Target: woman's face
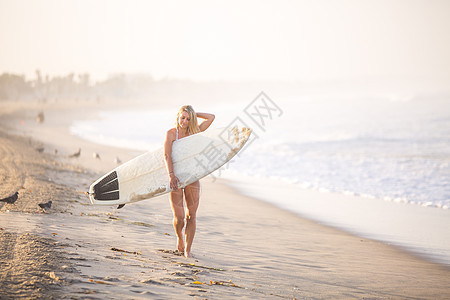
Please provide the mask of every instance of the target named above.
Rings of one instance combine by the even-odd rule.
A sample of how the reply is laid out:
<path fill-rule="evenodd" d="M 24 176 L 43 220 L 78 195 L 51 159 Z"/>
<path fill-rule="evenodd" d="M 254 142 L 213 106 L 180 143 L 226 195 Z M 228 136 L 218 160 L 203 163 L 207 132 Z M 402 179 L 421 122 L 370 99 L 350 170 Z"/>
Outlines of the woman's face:
<path fill-rule="evenodd" d="M 183 111 L 179 117 L 178 122 L 181 128 L 188 128 L 189 123 L 190 121 L 190 117 L 188 112 L 184 111 Z"/>

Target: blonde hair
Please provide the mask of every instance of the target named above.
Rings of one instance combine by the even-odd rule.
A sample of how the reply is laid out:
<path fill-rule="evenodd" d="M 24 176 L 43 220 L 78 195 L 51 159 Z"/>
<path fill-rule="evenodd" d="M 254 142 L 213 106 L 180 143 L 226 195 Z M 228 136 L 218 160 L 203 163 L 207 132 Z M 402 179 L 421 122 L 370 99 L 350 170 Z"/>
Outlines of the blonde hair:
<path fill-rule="evenodd" d="M 200 131 L 200 129 L 198 125 L 197 117 L 196 113 L 191 105 L 185 105 L 181 106 L 177 114 L 176 125 L 177 128 L 179 128 L 179 118 L 183 112 L 187 112 L 189 114 L 190 122 L 189 120 L 188 131 L 189 135 L 197 133 L 201 132 Z"/>

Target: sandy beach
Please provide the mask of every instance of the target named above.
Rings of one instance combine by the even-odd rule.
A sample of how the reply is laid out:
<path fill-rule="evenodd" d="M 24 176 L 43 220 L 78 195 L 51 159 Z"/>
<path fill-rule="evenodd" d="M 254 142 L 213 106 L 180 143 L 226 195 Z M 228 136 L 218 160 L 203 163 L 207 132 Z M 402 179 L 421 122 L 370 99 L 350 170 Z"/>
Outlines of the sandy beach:
<path fill-rule="evenodd" d="M 117 165 L 113 161 L 117 156 L 124 162 L 142 152 L 94 144 L 70 135 L 69 126 L 73 120 L 94 117 L 101 108 L 100 104 L 77 102 L 44 106 L 45 119 L 43 123 L 36 123 L 36 116 L 43 107 L 39 104 L 0 102 L 0 198 L 8 197 L 18 190 L 19 196 L 15 204 L 0 203 L 0 239 L 3 250 L 0 255 L 0 298 L 168 299 L 183 299 L 191 296 L 195 299 L 226 299 L 230 298 L 275 299 L 450 299 L 450 270 L 448 266 L 427 261 L 401 249 L 316 223 L 253 198 L 241 195 L 222 180 L 203 179 L 196 238 L 192 249 L 194 258 L 188 259 L 175 254 L 176 238 L 172 226 L 172 217 L 167 195 L 129 205 L 119 210 L 114 207 L 91 206 L 85 193 L 92 182 Z M 37 205 L 51 200 L 53 204 L 47 212 Z M 70 158 L 79 148 L 82 152 L 78 158 Z M 314 193 L 313 197 L 327 197 L 327 194 Z M 93 152 L 100 154 L 100 159 L 93 158 Z M 122 103 L 115 105 L 116 110 L 124 107 Z"/>

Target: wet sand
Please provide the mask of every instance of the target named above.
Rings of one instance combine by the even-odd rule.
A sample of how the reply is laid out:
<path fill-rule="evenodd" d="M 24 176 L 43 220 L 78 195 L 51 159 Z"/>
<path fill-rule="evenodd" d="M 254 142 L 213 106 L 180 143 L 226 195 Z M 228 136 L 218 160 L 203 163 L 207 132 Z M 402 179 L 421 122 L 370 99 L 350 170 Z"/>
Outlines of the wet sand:
<path fill-rule="evenodd" d="M 253 198 L 242 196 L 221 180 L 203 179 L 197 231 L 193 247 L 194 259 L 187 259 L 174 253 L 176 238 L 171 225 L 172 218 L 167 195 L 126 206 L 122 209 L 92 206 L 84 193 L 92 182 L 105 172 L 115 167 L 113 160 L 118 155 L 123 162 L 137 155 L 138 151 L 96 145 L 71 136 L 68 132 L 68 125 L 76 118 L 93 116 L 100 107 L 89 104 L 56 105 L 45 109 L 45 123 L 37 124 L 34 120 L 41 107 L 2 102 L 0 106 L 0 199 L 18 190 L 19 198 L 15 204 L 0 204 L 0 239 L 3 251 L 0 257 L 0 297 L 58 298 L 167 299 L 192 297 L 202 299 L 243 298 L 352 299 L 370 298 L 381 299 L 450 299 L 450 269 L 446 266 L 426 261 L 403 250 L 312 222 Z M 53 200 L 53 207 L 45 213 L 36 204 Z M 79 158 L 69 158 L 80 146 L 82 150 Z M 92 157 L 93 150 L 101 155 L 100 161 Z M 42 154 L 35 149 L 44 147 Z"/>

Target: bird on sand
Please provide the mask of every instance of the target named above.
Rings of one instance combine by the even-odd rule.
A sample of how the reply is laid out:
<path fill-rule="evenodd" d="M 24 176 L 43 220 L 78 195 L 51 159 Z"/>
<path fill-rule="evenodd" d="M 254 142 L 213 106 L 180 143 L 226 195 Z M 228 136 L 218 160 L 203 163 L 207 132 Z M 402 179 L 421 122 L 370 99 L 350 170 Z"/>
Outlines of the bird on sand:
<path fill-rule="evenodd" d="M 78 151 L 68 156 L 72 158 L 73 157 L 78 158 L 80 156 L 81 152 L 81 148 L 79 148 Z"/>
<path fill-rule="evenodd" d="M 51 208 L 52 202 L 51 200 L 46 203 L 40 203 L 38 204 L 40 208 L 45 209 L 43 210 L 47 210 Z"/>
<path fill-rule="evenodd" d="M 114 163 L 118 165 L 121 164 L 121 161 L 119 157 L 117 157 L 114 159 Z"/>
<path fill-rule="evenodd" d="M 14 194 L 8 197 L 4 198 L 0 200 L 1 202 L 5 202 L 9 204 L 14 204 L 15 202 L 18 198 L 18 192 L 15 192 Z"/>
<path fill-rule="evenodd" d="M 44 149 L 44 147 L 43 146 L 39 146 L 35 148 L 36 151 L 40 153 L 43 153 Z"/>
<path fill-rule="evenodd" d="M 100 156 L 97 152 L 93 152 L 93 158 L 98 159 L 100 160 Z"/>

